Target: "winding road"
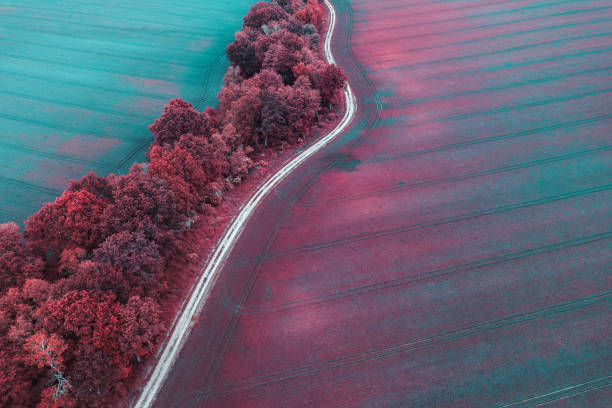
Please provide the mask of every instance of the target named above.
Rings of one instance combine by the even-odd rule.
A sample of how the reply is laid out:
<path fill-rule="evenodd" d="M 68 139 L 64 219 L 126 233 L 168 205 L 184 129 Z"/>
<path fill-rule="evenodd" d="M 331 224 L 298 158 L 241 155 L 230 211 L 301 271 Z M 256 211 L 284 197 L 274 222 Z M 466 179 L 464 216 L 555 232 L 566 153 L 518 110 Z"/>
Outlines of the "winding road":
<path fill-rule="evenodd" d="M 608 407 L 612 394 L 612 274 L 612 152 L 610 4 L 604 1 L 484 0 L 480 1 L 366 0 L 336 0 L 332 20 L 338 22 L 325 54 L 346 69 L 357 105 L 350 104 L 340 129 L 314 144 L 266 182 L 240 212 L 218 246 L 175 327 L 159 361 L 136 406 L 143 407 Z"/>

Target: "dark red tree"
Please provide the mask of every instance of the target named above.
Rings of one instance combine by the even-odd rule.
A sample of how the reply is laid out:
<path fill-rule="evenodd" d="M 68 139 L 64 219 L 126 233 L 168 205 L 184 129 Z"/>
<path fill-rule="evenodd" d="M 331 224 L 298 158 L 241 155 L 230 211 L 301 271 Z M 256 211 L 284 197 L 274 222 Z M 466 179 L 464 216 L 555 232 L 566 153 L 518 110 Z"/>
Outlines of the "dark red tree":
<path fill-rule="evenodd" d="M 258 72 L 261 66 L 260 63 L 256 57 L 256 51 L 255 44 L 249 39 L 248 35 L 242 32 L 237 32 L 235 35 L 235 41 L 229 44 L 226 50 L 227 57 L 233 65 L 239 67 L 241 72 L 244 77 L 248 78 Z"/>
<path fill-rule="evenodd" d="M 175 247 L 176 233 L 185 230 L 185 216 L 177 201 L 176 196 L 163 180 L 150 176 L 142 165 L 133 165 L 128 174 L 116 178 L 113 187 L 113 203 L 106 208 L 103 219 L 103 227 L 107 236 L 124 231 L 142 231 L 147 238 L 157 243 L 161 251 L 172 251 Z"/>
<path fill-rule="evenodd" d="M 41 376 L 44 371 L 34 366 L 25 363 L 23 359 L 24 355 L 22 348 L 4 338 L 0 338 L 0 361 L 2 364 L 2 374 L 0 377 L 0 407 L 28 408 L 36 406 L 39 396 L 39 392 L 33 386 L 37 378 Z"/>
<path fill-rule="evenodd" d="M 290 88 L 282 86 L 275 89 L 271 87 L 264 90 L 262 94 L 261 130 L 264 136 L 264 146 L 273 145 L 278 145 L 281 141 L 286 140 L 293 141 L 293 134 L 292 129 L 288 121 L 288 96 Z"/>
<path fill-rule="evenodd" d="M 254 146 L 258 145 L 259 141 L 261 121 L 261 107 L 260 90 L 256 88 L 250 88 L 246 93 L 232 103 L 226 117 L 226 122 L 232 124 L 236 130 L 241 136 L 245 144 Z"/>
<path fill-rule="evenodd" d="M 98 291 L 113 292 L 119 301 L 125 302 L 131 296 L 135 294 L 144 294 L 146 290 L 152 286 L 152 279 L 144 280 L 141 276 L 137 275 L 138 271 L 131 270 L 126 272 L 113 265 L 87 260 L 80 263 L 75 272 L 65 279 L 57 281 L 56 284 L 58 293 L 66 293 L 70 291 Z"/>
<path fill-rule="evenodd" d="M 126 304 L 120 308 L 121 331 L 119 341 L 119 346 L 123 356 L 127 361 L 134 360 L 140 362 L 142 358 L 154 351 L 153 347 L 164 330 L 164 326 L 161 317 L 161 311 L 158 304 L 152 299 L 148 298 L 143 299 L 137 296 L 132 296 Z"/>
<path fill-rule="evenodd" d="M 288 102 L 288 120 L 292 127 L 295 133 L 306 136 L 308 136 L 310 129 L 316 121 L 317 115 L 321 101 L 320 96 L 318 91 L 311 88 L 310 82 L 307 76 L 303 75 L 297 78 L 289 95 Z"/>
<path fill-rule="evenodd" d="M 191 103 L 186 102 L 179 98 L 170 101 L 165 107 L 162 116 L 155 121 L 149 128 L 155 137 L 154 145 L 163 146 L 167 145 L 172 146 L 183 134 L 190 133 L 197 135 L 205 136 L 210 135 L 215 128 L 215 119 L 213 115 L 214 111 L 209 109 L 202 113 L 198 112 Z"/>
<path fill-rule="evenodd" d="M 80 180 L 71 180 L 68 189 L 70 191 L 77 192 L 81 190 L 87 191 L 99 198 L 110 198 L 112 195 L 111 181 L 114 176 L 101 177 L 92 172 L 90 172 L 83 176 L 82 176 Z"/>
<path fill-rule="evenodd" d="M 17 224 L 14 223 L 0 224 L 0 296 L 10 287 L 21 286 L 27 278 L 36 278 L 41 277 L 43 264 L 41 259 L 33 254 L 31 249 L 25 242 Z"/>
<path fill-rule="evenodd" d="M 243 20 L 243 25 L 250 28 L 260 30 L 262 26 L 274 21 L 279 21 L 289 17 L 288 13 L 280 7 L 266 2 L 258 2 L 252 6 Z"/>
<path fill-rule="evenodd" d="M 67 190 L 55 202 L 46 204 L 26 221 L 25 237 L 36 253 L 48 260 L 58 260 L 61 253 L 65 248 L 78 247 L 90 250 L 96 247 L 104 238 L 104 232 L 101 228 L 101 221 L 103 212 L 108 203 L 107 199 L 99 198 L 86 190 L 74 191 Z"/>
<path fill-rule="evenodd" d="M 90 344 L 78 343 L 73 354 L 73 361 L 68 368 L 66 373 L 71 382 L 72 387 L 72 391 L 81 404 L 78 406 L 105 407 L 114 406 L 114 400 L 125 393 L 125 389 L 121 379 L 125 377 L 125 373 L 129 371 L 117 363 L 112 356 L 96 348 Z"/>
<path fill-rule="evenodd" d="M 114 282 L 115 288 L 126 284 L 126 291 L 114 291 L 120 300 L 125 301 L 129 295 L 144 295 L 152 287 L 154 279 L 163 270 L 163 261 L 156 243 L 149 239 L 140 231 L 122 231 L 107 238 L 99 248 L 94 251 L 93 257 L 99 264 L 106 264 L 119 272 L 121 282 Z M 105 290 L 112 290 L 112 288 L 100 287 Z"/>
<path fill-rule="evenodd" d="M 271 45 L 265 54 L 264 61 L 262 65 L 262 69 L 269 69 L 274 71 L 281 75 L 284 84 L 292 84 L 295 78 L 294 77 L 292 69 L 296 64 L 300 62 L 300 55 L 296 52 L 290 50 L 279 43 L 276 43 Z"/>
<path fill-rule="evenodd" d="M 327 66 L 320 74 L 321 90 L 320 90 L 322 102 L 329 104 L 336 104 L 340 102 L 341 90 L 344 89 L 347 79 L 346 75 L 342 69 L 336 65 L 332 64 Z"/>
<path fill-rule="evenodd" d="M 221 193 L 221 187 L 216 184 L 214 180 L 208 180 L 201 165 L 191 154 L 181 147 L 175 146 L 170 150 L 165 150 L 158 146 L 154 146 L 150 152 L 150 156 L 149 171 L 151 175 L 165 181 L 170 189 L 174 192 L 177 202 L 182 212 L 192 215 L 197 211 L 203 211 L 202 205 L 204 202 L 218 204 Z"/>

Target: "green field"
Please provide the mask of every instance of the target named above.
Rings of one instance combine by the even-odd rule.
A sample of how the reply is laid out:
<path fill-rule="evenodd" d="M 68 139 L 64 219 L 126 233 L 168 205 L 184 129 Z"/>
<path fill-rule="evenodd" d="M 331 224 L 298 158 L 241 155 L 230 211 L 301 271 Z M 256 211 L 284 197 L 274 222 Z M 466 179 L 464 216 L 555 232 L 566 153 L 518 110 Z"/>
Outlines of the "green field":
<path fill-rule="evenodd" d="M 227 2 L 185 0 L 179 3 L 161 0 L 54 1 L 28 0 L 0 1 L 0 222 L 13 221 L 21 222 L 45 202 L 52 200 L 63 191 L 69 179 L 78 177 L 91 170 L 103 175 L 113 172 L 124 172 L 136 161 L 142 161 L 152 137 L 147 128 L 161 112 L 168 99 L 179 97 L 194 103 L 201 110 L 216 103 L 215 95 L 219 89 L 228 63 L 224 56 L 225 47 L 232 39 L 253 0 L 234 0 Z"/>

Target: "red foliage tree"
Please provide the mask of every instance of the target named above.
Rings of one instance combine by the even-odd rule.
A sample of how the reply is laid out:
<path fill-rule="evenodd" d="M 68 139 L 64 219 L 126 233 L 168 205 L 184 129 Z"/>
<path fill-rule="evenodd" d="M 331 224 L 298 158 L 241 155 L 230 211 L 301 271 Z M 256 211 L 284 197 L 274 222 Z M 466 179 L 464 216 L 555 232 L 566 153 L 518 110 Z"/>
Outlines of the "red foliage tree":
<path fill-rule="evenodd" d="M 293 86 L 292 91 L 289 95 L 288 102 L 288 120 L 296 133 L 306 136 L 308 136 L 310 129 L 316 120 L 321 101 L 320 96 L 318 91 L 311 88 L 310 82 L 307 76 L 303 75 L 298 77 Z"/>
<path fill-rule="evenodd" d="M 261 29 L 262 26 L 274 21 L 279 21 L 289 17 L 288 13 L 280 7 L 266 2 L 258 2 L 252 6 L 243 20 L 243 26 L 255 29 Z"/>
<path fill-rule="evenodd" d="M 98 176 L 94 172 L 90 172 L 83 176 L 82 176 L 80 180 L 71 180 L 67 190 L 75 192 L 82 190 L 87 191 L 99 198 L 110 198 L 112 194 L 112 189 L 110 180 L 112 180 L 113 176 L 103 177 Z"/>
<path fill-rule="evenodd" d="M 123 231 L 142 231 L 147 238 L 156 242 L 162 251 L 172 251 L 175 247 L 177 233 L 185 230 L 185 216 L 177 201 L 174 193 L 163 180 L 150 176 L 142 165 L 133 165 L 128 174 L 115 178 L 113 186 L 113 203 L 105 209 L 102 225 L 107 236 Z"/>
<path fill-rule="evenodd" d="M 18 226 L 14 223 L 8 223 L 6 224 L 0 224 L 0 295 L 6 291 L 9 287 L 21 286 L 27 278 L 41 277 L 42 269 L 42 260 L 34 255 L 30 247 L 26 245 Z"/>
<path fill-rule="evenodd" d="M 25 236 L 34 251 L 48 260 L 57 261 L 64 248 L 79 247 L 90 250 L 96 247 L 104 238 L 104 233 L 100 226 L 103 212 L 108 203 L 105 199 L 99 198 L 86 190 L 74 191 L 66 190 L 55 202 L 45 204 L 39 211 L 31 216 L 26 222 Z"/>
<path fill-rule="evenodd" d="M 161 312 L 159 306 L 153 299 L 147 298 L 142 299 L 138 296 L 132 296 L 126 304 L 120 308 L 121 331 L 119 341 L 119 347 L 124 357 L 127 361 L 134 359 L 140 363 L 141 358 L 153 352 L 153 348 L 156 343 L 158 338 L 164 332 L 164 326 L 161 320 Z"/>
<path fill-rule="evenodd" d="M 276 37 L 271 35 L 259 35 L 256 39 L 253 45 L 255 52 L 255 59 L 257 63 L 257 71 L 253 73 L 259 72 L 263 64 L 266 52 L 267 52 L 271 45 L 275 44 L 278 41 Z"/>
<path fill-rule="evenodd" d="M 323 21 L 325 13 L 323 6 L 316 0 L 308 0 L 307 5 L 304 7 L 296 11 L 295 16 L 300 21 L 304 24 L 311 24 L 321 30 Z"/>
<path fill-rule="evenodd" d="M 320 73 L 321 91 L 322 102 L 330 104 L 336 104 L 340 102 L 340 92 L 344 87 L 347 80 L 346 75 L 342 69 L 336 65 L 330 64 Z"/>
<path fill-rule="evenodd" d="M 51 375 L 51 385 L 49 392 L 51 397 L 49 402 L 63 399 L 67 400 L 71 388 L 71 384 L 64 374 L 65 367 L 64 362 L 64 354 L 68 347 L 67 343 L 55 334 L 48 335 L 43 332 L 38 332 L 27 339 L 23 347 L 25 352 L 26 360 L 32 364 L 41 368 L 49 367 Z"/>
<path fill-rule="evenodd" d="M 20 347 L 28 337 L 32 336 L 37 331 L 41 329 L 42 325 L 39 309 L 50 297 L 53 293 L 55 289 L 52 284 L 40 279 L 27 279 L 23 286 L 9 289 L 0 299 L 0 328 L 1 338 L 5 338 Z"/>
<path fill-rule="evenodd" d="M 37 331 L 42 328 L 38 311 L 40 306 L 46 302 L 52 291 L 52 285 L 39 279 L 28 279 L 23 286 L 9 289 L 0 299 L 0 360 L 3 374 L 0 378 L 0 406 L 21 407 L 34 407 L 39 398 L 40 390 L 35 386 L 37 378 L 44 374 L 44 370 L 26 361 L 26 354 L 23 350 L 23 344 Z"/>
<path fill-rule="evenodd" d="M 252 160 L 248 156 L 249 151 L 244 148 L 242 139 L 232 124 L 227 124 L 223 129 L 220 137 L 229 148 L 230 152 L 228 167 L 226 176 L 234 183 L 238 183 L 248 172 L 252 168 L 253 164 Z"/>
<path fill-rule="evenodd" d="M 231 123 L 241 136 L 245 143 L 254 146 L 258 145 L 260 136 L 261 114 L 261 107 L 260 90 L 256 88 L 250 88 L 246 93 L 232 103 L 227 114 L 226 119 L 227 123 Z"/>
<path fill-rule="evenodd" d="M 175 146 L 170 150 L 165 150 L 155 145 L 150 152 L 149 172 L 153 176 L 164 180 L 173 192 L 181 209 L 185 213 L 193 215 L 197 211 L 204 211 L 203 203 L 218 204 L 220 199 L 222 187 L 213 180 L 208 180 L 200 163 L 188 152 L 180 146 Z"/>
<path fill-rule="evenodd" d="M 132 295 L 138 293 L 143 293 L 153 286 L 153 279 L 146 280 L 139 276 L 137 270 L 124 271 L 115 266 L 89 260 L 80 263 L 75 272 L 65 279 L 57 281 L 56 284 L 58 293 L 66 293 L 70 291 L 98 291 L 113 292 L 119 301 L 125 302 Z"/>
<path fill-rule="evenodd" d="M 114 360 L 112 356 L 88 344 L 79 343 L 76 347 L 73 353 L 73 361 L 66 371 L 70 379 L 72 387 L 72 391 L 80 403 L 80 406 L 103 407 L 114 406 L 114 400 L 125 393 L 125 389 L 121 380 L 125 377 L 126 370 Z"/>
<path fill-rule="evenodd" d="M 246 78 L 250 77 L 259 71 L 261 65 L 256 56 L 256 50 L 255 45 L 244 32 L 237 32 L 235 35 L 235 41 L 229 44 L 226 49 L 226 53 L 228 58 L 232 64 L 240 68 L 241 72 Z"/>
<path fill-rule="evenodd" d="M 94 291 L 82 290 L 80 291 L 69 291 L 57 299 L 51 299 L 43 306 L 44 320 L 44 326 L 48 331 L 60 334 L 65 338 L 73 339 L 80 343 L 90 345 L 97 349 L 106 353 L 116 359 L 120 360 L 118 343 L 119 331 L 119 314 L 120 306 L 115 297 L 112 293 L 95 290 Z"/>
<path fill-rule="evenodd" d="M 310 79 L 312 72 L 311 68 L 302 62 L 299 62 L 299 63 L 292 67 L 292 72 L 294 76 L 297 80 L 300 76 L 304 76 Z"/>
<path fill-rule="evenodd" d="M 170 101 L 165 107 L 162 116 L 155 121 L 149 128 L 155 137 L 154 145 L 161 146 L 169 145 L 172 146 L 183 134 L 190 133 L 197 135 L 205 136 L 210 135 L 215 128 L 214 110 L 208 109 L 202 113 L 198 112 L 191 103 L 186 102 L 179 97 Z"/>
<path fill-rule="evenodd" d="M 99 289 L 106 290 L 112 290 L 117 296 L 120 301 L 126 301 L 129 296 L 137 294 L 144 295 L 151 289 L 155 278 L 163 270 L 163 261 L 157 244 L 149 239 L 140 231 L 123 231 L 108 237 L 100 247 L 94 251 L 93 258 L 98 264 L 88 265 L 84 268 L 101 268 L 107 272 L 103 275 L 108 278 L 98 282 Z M 81 272 L 83 276 L 95 275 L 100 276 L 100 272 L 95 273 L 89 270 L 85 270 Z M 95 286 L 83 287 L 92 290 Z"/>

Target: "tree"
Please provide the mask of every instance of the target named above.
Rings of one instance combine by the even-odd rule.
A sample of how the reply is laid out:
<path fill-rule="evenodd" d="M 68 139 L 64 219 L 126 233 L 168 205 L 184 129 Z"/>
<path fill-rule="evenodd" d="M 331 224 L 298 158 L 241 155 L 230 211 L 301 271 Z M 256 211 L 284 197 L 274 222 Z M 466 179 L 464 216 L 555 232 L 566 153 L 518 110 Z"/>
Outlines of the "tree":
<path fill-rule="evenodd" d="M 256 39 L 253 45 L 255 53 L 255 58 L 257 66 L 257 71 L 253 72 L 256 73 L 260 71 L 264 61 L 265 55 L 271 45 L 275 44 L 278 40 L 276 36 L 270 35 L 259 35 Z"/>
<path fill-rule="evenodd" d="M 301 61 L 298 53 L 290 50 L 281 44 L 279 42 L 271 45 L 267 51 L 266 51 L 262 68 L 272 70 L 281 75 L 284 84 L 292 84 L 295 79 L 291 68 Z"/>
<path fill-rule="evenodd" d="M 242 138 L 245 144 L 254 146 L 258 145 L 260 133 L 259 129 L 261 124 L 261 107 L 260 90 L 256 88 L 250 88 L 244 95 L 232 103 L 226 117 L 226 123 L 231 123 Z"/>
<path fill-rule="evenodd" d="M 243 75 L 248 78 L 258 72 L 261 66 L 256 57 L 256 49 L 254 44 L 244 32 L 237 32 L 235 35 L 235 41 L 229 44 L 226 49 L 226 53 L 229 60 L 232 64 L 240 68 Z"/>
<path fill-rule="evenodd" d="M 243 20 L 243 25 L 253 29 L 260 30 L 262 26 L 271 22 L 272 21 L 279 21 L 287 18 L 290 16 L 281 7 L 264 2 L 258 2 L 252 6 Z"/>
<path fill-rule="evenodd" d="M 321 94 L 322 102 L 327 103 L 331 106 L 332 104 L 336 104 L 340 102 L 340 90 L 344 89 L 347 79 L 346 75 L 342 69 L 336 65 L 332 64 L 326 67 L 320 74 L 321 88 L 320 92 Z"/>
<path fill-rule="evenodd" d="M 325 12 L 323 6 L 316 0 L 308 0 L 307 5 L 299 10 L 295 13 L 295 17 L 299 20 L 305 25 L 310 23 L 319 29 L 322 29 L 322 25 Z"/>
<path fill-rule="evenodd" d="M 23 359 L 24 355 L 21 348 L 4 338 L 0 337 L 0 362 L 2 362 L 2 374 L 0 377 L 0 407 L 23 408 L 29 408 L 36 405 L 39 396 L 37 391 L 33 386 L 38 377 L 42 375 L 42 370 L 38 368 L 25 363 Z"/>
<path fill-rule="evenodd" d="M 120 349 L 123 355 L 128 361 L 134 359 L 139 363 L 144 356 L 152 353 L 158 338 L 164 331 L 164 327 L 161 317 L 161 311 L 158 304 L 152 298 L 145 298 L 143 299 L 138 296 L 132 296 L 127 303 L 120 308 L 121 331 L 119 342 Z"/>
<path fill-rule="evenodd" d="M 165 181 L 170 189 L 172 190 L 182 211 L 188 214 L 195 214 L 195 212 L 203 210 L 202 203 L 211 203 L 218 204 L 221 191 L 221 187 L 212 180 L 208 180 L 200 163 L 188 152 L 180 146 L 175 146 L 170 150 L 165 150 L 155 145 L 150 152 L 150 158 L 149 171 L 152 176 L 157 177 Z"/>
<path fill-rule="evenodd" d="M 292 131 L 288 121 L 288 108 L 287 103 L 289 90 L 282 86 L 275 89 L 270 87 L 262 92 L 262 111 L 261 115 L 262 119 L 261 126 L 261 130 L 265 137 L 264 144 L 267 147 L 270 142 L 273 146 L 284 140 L 292 140 Z"/>
<path fill-rule="evenodd" d="M 308 66 L 302 62 L 299 62 L 299 63 L 292 67 L 292 72 L 294 76 L 297 80 L 300 76 L 304 76 L 310 80 L 310 78 L 312 74 L 312 69 Z"/>
<path fill-rule="evenodd" d="M 123 231 L 142 232 L 149 239 L 157 243 L 163 256 L 165 251 L 170 251 L 175 248 L 176 234 L 186 228 L 185 222 L 186 218 L 184 212 L 180 207 L 173 192 L 164 181 L 147 173 L 144 166 L 135 164 L 130 170 L 128 174 L 115 178 L 113 186 L 113 203 L 104 210 L 103 228 L 107 236 Z"/>
<path fill-rule="evenodd" d="M 52 395 L 55 401 L 66 397 L 71 388 L 71 384 L 65 376 L 64 354 L 67 348 L 66 342 L 55 334 L 48 335 L 43 332 L 38 332 L 28 339 L 23 347 L 26 353 L 26 359 L 40 368 L 48 367 L 51 371 Z"/>
<path fill-rule="evenodd" d="M 113 406 L 114 400 L 125 392 L 121 379 L 124 377 L 125 368 L 118 364 L 111 356 L 89 344 L 78 343 L 73 354 L 74 359 L 67 371 L 72 383 L 72 390 L 74 394 L 79 400 L 81 406 L 104 407 Z"/>
<path fill-rule="evenodd" d="M 162 116 L 155 121 L 149 128 L 155 137 L 154 145 L 161 146 L 167 145 L 172 146 L 179 139 L 181 135 L 188 133 L 205 136 L 210 135 L 215 127 L 214 110 L 208 109 L 202 113 L 198 112 L 191 103 L 186 102 L 179 97 L 170 101 L 165 107 Z"/>
<path fill-rule="evenodd" d="M 106 272 L 103 276 L 108 278 L 98 282 L 99 288 L 105 290 L 113 290 L 120 302 L 125 302 L 131 296 L 136 294 L 144 295 L 151 289 L 155 278 L 163 270 L 163 261 L 157 244 L 148 238 L 140 231 L 122 231 L 108 237 L 99 248 L 94 251 L 93 257 L 97 264 L 87 265 L 82 274 L 86 276 L 95 274 L 99 276 L 101 273 L 92 272 L 90 268 L 98 268 L 102 271 Z"/>
<path fill-rule="evenodd" d="M 112 194 L 111 182 L 108 180 L 112 180 L 113 176 L 103 177 L 97 176 L 94 172 L 90 172 L 83 176 L 82 176 L 80 180 L 70 180 L 69 186 L 67 190 L 75 192 L 83 190 L 87 191 L 99 198 L 110 198 Z"/>
<path fill-rule="evenodd" d="M 246 175 L 253 165 L 252 161 L 248 156 L 249 150 L 244 150 L 242 139 L 232 124 L 227 124 L 223 129 L 220 137 L 225 143 L 230 151 L 228 161 L 228 168 L 226 176 L 230 178 L 233 183 L 236 184 Z M 247 149 L 253 150 L 249 146 Z"/>
<path fill-rule="evenodd" d="M 102 351 L 120 361 L 118 342 L 119 330 L 119 314 L 120 306 L 113 293 L 96 290 L 74 290 L 66 293 L 57 299 L 49 299 L 43 307 L 44 318 L 44 326 L 48 331 L 60 334 L 63 338 L 71 338 L 80 343 L 91 345 L 96 349 Z"/>
<path fill-rule="evenodd" d="M 271 88 L 276 89 L 284 85 L 283 84 L 282 78 L 278 73 L 273 70 L 269 69 L 264 69 L 244 84 L 253 88 L 257 88 L 263 91 Z"/>
<path fill-rule="evenodd" d="M 31 216 L 26 222 L 25 238 L 37 254 L 44 256 L 46 260 L 57 261 L 63 249 L 71 247 L 79 247 L 90 250 L 96 247 L 104 238 L 104 233 L 100 226 L 103 212 L 108 203 L 106 199 L 98 198 L 87 190 L 74 191 L 66 190 L 55 202 L 45 204 L 39 211 Z"/>
<path fill-rule="evenodd" d="M 115 266 L 90 260 L 87 260 L 80 263 L 76 271 L 66 278 L 56 282 L 57 292 L 63 294 L 72 291 L 98 291 L 111 292 L 116 296 L 119 301 L 125 302 L 131 296 L 137 293 L 142 294 L 152 286 L 152 279 L 146 280 L 139 276 L 137 270 L 124 271 Z"/>
<path fill-rule="evenodd" d="M 296 133 L 308 136 L 310 129 L 315 122 L 320 105 L 320 96 L 318 91 L 311 88 L 310 82 L 307 76 L 303 75 L 298 77 L 289 96 L 288 105 L 288 120 Z"/>
<path fill-rule="evenodd" d="M 40 308 L 51 296 L 55 290 L 54 286 L 48 282 L 38 279 L 27 279 L 22 286 L 9 289 L 0 299 L 0 338 L 4 338 L 16 345 L 20 347 L 24 343 L 26 339 L 42 328 Z"/>
<path fill-rule="evenodd" d="M 8 288 L 22 285 L 27 278 L 34 278 L 41 277 L 42 271 L 42 259 L 34 255 L 30 247 L 26 245 L 18 226 L 14 223 L 8 223 L 4 224 L 0 224 L 0 295 L 4 293 Z"/>

